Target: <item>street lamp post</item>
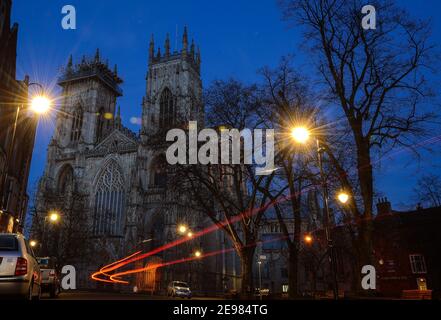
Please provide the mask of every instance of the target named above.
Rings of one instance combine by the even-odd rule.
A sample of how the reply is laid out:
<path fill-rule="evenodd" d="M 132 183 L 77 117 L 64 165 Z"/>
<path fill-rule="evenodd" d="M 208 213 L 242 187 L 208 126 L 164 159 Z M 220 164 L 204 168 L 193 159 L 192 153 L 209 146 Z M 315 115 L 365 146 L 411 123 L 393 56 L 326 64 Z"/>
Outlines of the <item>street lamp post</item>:
<path fill-rule="evenodd" d="M 338 290 L 337 269 L 335 255 L 335 250 L 331 233 L 330 229 L 330 225 L 331 217 L 329 206 L 329 195 L 326 178 L 324 174 L 323 165 L 323 156 L 324 148 L 322 148 L 318 139 L 316 139 L 318 158 L 320 174 L 322 185 L 324 201 L 324 207 L 326 214 L 325 229 L 325 233 L 327 241 L 328 248 L 333 281 L 333 289 L 334 299 L 337 300 L 338 298 Z"/>
<path fill-rule="evenodd" d="M 45 250 L 41 249 L 46 252 L 49 253 L 49 248 L 47 243 L 48 241 L 47 240 L 49 239 L 46 234 L 46 225 L 48 221 L 53 224 L 57 223 L 60 219 L 60 215 L 58 212 L 54 211 L 53 211 L 44 217 L 43 226 L 43 233 L 41 241 L 42 243 L 41 248 L 43 248 L 43 242 L 45 245 Z"/>
<path fill-rule="evenodd" d="M 328 251 L 333 281 L 333 291 L 334 299 L 338 300 L 338 292 L 337 269 L 333 241 L 330 229 L 330 225 L 331 217 L 329 206 L 329 195 L 326 178 L 324 173 L 323 164 L 323 154 L 325 150 L 321 145 L 320 141 L 316 136 L 316 145 L 318 158 L 318 162 L 323 193 L 323 203 L 326 215 L 325 224 L 325 234 L 327 242 Z M 304 144 L 308 141 L 311 135 L 310 131 L 305 127 L 296 127 L 291 130 L 291 136 L 297 143 Z"/>
<path fill-rule="evenodd" d="M 0 210 L 5 209 L 4 212 L 8 208 L 3 208 L 5 204 L 5 188 L 7 184 L 8 177 L 11 159 L 12 156 L 16 138 L 18 121 L 21 113 L 22 109 L 24 109 L 23 104 L 19 104 L 16 109 L 13 126 L 11 141 L 8 147 L 6 155 L 6 163 L 4 172 L 0 182 L 1 189 L 4 192 L 0 198 Z M 33 112 L 37 114 L 41 114 L 46 112 L 50 106 L 50 100 L 42 94 L 34 97 L 30 105 Z M 30 88 L 32 86 L 38 86 L 43 94 L 44 90 L 42 85 L 38 83 L 28 83 L 26 88 Z M 35 133 L 34 133 L 31 148 L 32 150 L 34 146 Z"/>
<path fill-rule="evenodd" d="M 260 300 L 262 300 L 262 284 L 261 267 L 262 261 L 259 260 L 258 263 L 258 267 L 259 283 L 259 292 Z"/>

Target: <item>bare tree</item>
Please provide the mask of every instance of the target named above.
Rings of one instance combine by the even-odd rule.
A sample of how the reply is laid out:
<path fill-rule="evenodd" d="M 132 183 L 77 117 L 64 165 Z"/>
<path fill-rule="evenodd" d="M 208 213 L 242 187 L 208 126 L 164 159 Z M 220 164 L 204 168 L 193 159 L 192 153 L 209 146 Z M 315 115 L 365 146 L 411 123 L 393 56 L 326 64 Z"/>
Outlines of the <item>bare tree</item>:
<path fill-rule="evenodd" d="M 434 174 L 428 174 L 421 177 L 418 181 L 416 185 L 413 190 L 416 195 L 416 200 L 420 202 L 423 205 L 428 206 L 437 207 L 441 206 L 441 177 Z"/>
<path fill-rule="evenodd" d="M 308 151 L 296 148 L 290 136 L 290 129 L 303 119 L 314 117 L 314 110 L 310 106 L 311 95 L 305 79 L 291 66 L 291 57 L 284 57 L 278 67 L 273 70 L 267 67 L 262 69 L 260 73 L 264 80 L 261 90 L 261 99 L 266 108 L 264 113 L 259 114 L 266 122 L 266 126 L 277 129 L 276 154 L 277 164 L 279 171 L 270 188 L 261 188 L 261 192 L 266 194 L 275 204 L 275 212 L 288 248 L 288 275 L 289 279 L 288 292 L 290 298 L 296 297 L 298 293 L 298 276 L 299 256 L 301 245 L 302 223 L 302 201 L 304 192 L 315 182 L 314 173 L 310 167 L 314 159 Z M 288 203 L 291 214 L 285 214 L 279 205 L 282 201 Z M 289 225 L 294 219 L 294 229 L 290 230 Z"/>
<path fill-rule="evenodd" d="M 89 220 L 89 216 L 84 206 L 87 195 L 77 191 L 70 191 L 62 195 L 54 195 L 61 201 L 57 212 L 60 216 L 59 220 L 55 222 L 51 222 L 49 218 L 50 212 L 42 212 L 37 210 L 37 208 L 31 208 L 32 222 L 32 226 L 30 232 L 33 239 L 37 240 L 39 246 L 36 250 L 36 253 L 41 256 L 49 256 L 55 258 L 58 269 L 67 264 L 73 264 L 84 263 L 94 256 L 93 250 L 94 244 L 92 237 L 92 227 Z"/>
<path fill-rule="evenodd" d="M 374 188 L 373 177 L 373 154 L 380 151 L 384 153 L 398 146 L 413 148 L 414 141 L 425 133 L 425 124 L 434 117 L 434 113 L 428 111 L 424 104 L 432 95 L 425 73 L 434 65 L 433 45 L 429 43 L 430 27 L 428 22 L 412 20 L 407 13 L 395 5 L 393 1 L 374 1 L 370 3 L 379 14 L 376 30 L 365 30 L 362 26 L 362 9 L 364 2 L 357 0 L 280 0 L 285 19 L 298 23 L 304 30 L 305 45 L 311 58 L 317 67 L 320 82 L 328 94 L 321 100 L 336 107 L 335 114 L 342 116 L 337 123 L 341 130 L 335 132 L 345 144 L 324 142 L 330 160 L 339 176 L 341 185 L 352 196 L 348 206 L 355 222 L 358 226 L 359 265 L 373 264 L 372 245 L 372 225 Z M 346 158 L 353 158 L 355 166 L 349 171 L 336 154 L 341 146 L 346 151 Z M 350 177 L 355 175 L 355 184 Z M 338 139 L 333 133 L 334 141 Z"/>
<path fill-rule="evenodd" d="M 242 148 L 241 164 L 209 164 L 202 167 L 198 165 L 182 165 L 175 167 L 174 176 L 178 180 L 172 184 L 188 195 L 191 203 L 186 204 L 205 214 L 216 225 L 228 235 L 241 261 L 242 294 L 247 295 L 251 294 L 253 286 L 253 279 L 252 274 L 254 255 L 264 212 L 271 204 L 268 197 L 258 190 L 268 188 L 275 174 L 256 176 L 254 165 L 243 163 L 244 150 Z M 216 81 L 206 90 L 205 99 L 208 126 L 215 127 L 234 128 L 240 131 L 246 128 L 252 130 L 262 124 L 256 112 L 260 107 L 258 97 L 258 88 L 253 85 L 247 86 L 234 79 L 226 81 Z"/>

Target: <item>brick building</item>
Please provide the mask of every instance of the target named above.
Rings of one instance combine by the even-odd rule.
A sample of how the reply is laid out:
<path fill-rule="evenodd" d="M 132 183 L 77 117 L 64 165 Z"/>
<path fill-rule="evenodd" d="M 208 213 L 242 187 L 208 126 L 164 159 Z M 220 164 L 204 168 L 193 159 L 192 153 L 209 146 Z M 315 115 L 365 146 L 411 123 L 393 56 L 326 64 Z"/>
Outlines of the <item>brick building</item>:
<path fill-rule="evenodd" d="M 441 225 L 441 207 L 427 208 L 418 208 L 412 211 L 402 212 L 392 210 L 390 203 L 385 198 L 377 204 L 378 214 L 375 220 L 374 243 L 377 266 L 378 290 L 381 295 L 388 296 L 402 296 L 404 290 L 432 290 L 433 297 L 440 297 L 441 291 L 441 235 L 440 231 Z"/>
<path fill-rule="evenodd" d="M 24 81 L 16 80 L 16 62 L 18 26 L 15 22 L 11 28 L 11 17 L 12 0 L 0 0 L 0 232 L 11 232 L 21 230 L 28 201 L 28 197 L 26 193 L 36 126 L 36 119 L 27 112 L 27 90 L 29 82 L 27 76 Z"/>

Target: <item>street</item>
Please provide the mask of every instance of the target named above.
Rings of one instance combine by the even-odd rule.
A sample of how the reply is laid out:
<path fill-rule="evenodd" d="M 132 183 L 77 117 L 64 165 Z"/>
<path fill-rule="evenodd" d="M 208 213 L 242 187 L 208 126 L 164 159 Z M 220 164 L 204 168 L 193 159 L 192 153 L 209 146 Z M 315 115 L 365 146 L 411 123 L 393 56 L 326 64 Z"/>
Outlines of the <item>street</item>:
<path fill-rule="evenodd" d="M 181 301 L 202 300 L 223 300 L 219 298 L 203 297 L 195 297 L 191 299 L 175 298 L 164 296 L 144 294 L 123 293 L 103 292 L 74 291 L 70 292 L 62 292 L 57 299 L 51 299 L 48 294 L 42 294 L 42 299 L 45 300 L 96 300 L 94 301 L 103 300 L 177 300 Z"/>

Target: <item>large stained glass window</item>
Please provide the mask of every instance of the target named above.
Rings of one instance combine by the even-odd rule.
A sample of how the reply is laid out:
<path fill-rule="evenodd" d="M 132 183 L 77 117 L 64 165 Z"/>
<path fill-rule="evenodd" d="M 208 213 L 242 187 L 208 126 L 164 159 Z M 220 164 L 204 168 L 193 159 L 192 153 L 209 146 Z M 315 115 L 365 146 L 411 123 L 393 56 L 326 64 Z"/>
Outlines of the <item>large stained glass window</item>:
<path fill-rule="evenodd" d="M 104 169 L 101 174 L 97 183 L 95 196 L 94 223 L 94 234 L 97 236 L 123 236 L 123 229 L 125 206 L 125 200 L 124 179 L 120 168 L 115 161 L 111 161 Z"/>

